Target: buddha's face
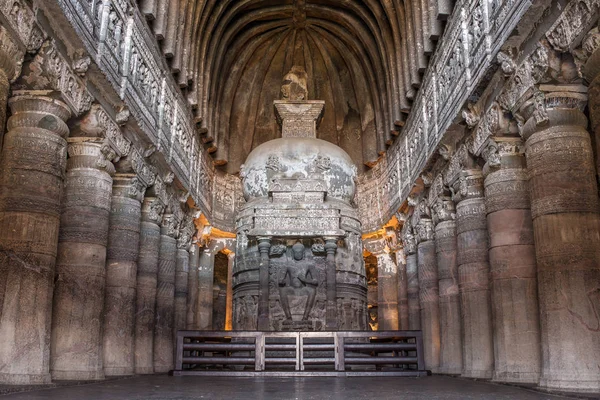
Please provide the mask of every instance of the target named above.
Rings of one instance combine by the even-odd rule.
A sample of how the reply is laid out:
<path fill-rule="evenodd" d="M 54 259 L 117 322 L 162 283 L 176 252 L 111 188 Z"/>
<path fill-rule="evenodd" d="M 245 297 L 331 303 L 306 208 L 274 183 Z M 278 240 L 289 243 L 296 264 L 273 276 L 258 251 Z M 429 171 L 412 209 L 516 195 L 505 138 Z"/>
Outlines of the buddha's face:
<path fill-rule="evenodd" d="M 296 248 L 292 250 L 293 256 L 293 258 L 297 261 L 299 261 L 303 259 L 304 257 L 304 249 Z"/>

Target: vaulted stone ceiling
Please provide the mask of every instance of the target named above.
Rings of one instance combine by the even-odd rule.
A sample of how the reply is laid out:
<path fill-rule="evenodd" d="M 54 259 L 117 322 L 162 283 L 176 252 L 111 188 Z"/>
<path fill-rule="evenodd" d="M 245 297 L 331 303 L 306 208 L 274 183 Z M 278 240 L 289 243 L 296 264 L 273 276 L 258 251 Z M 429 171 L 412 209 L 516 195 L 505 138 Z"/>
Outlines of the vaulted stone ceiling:
<path fill-rule="evenodd" d="M 399 0 L 161 0 L 140 0 L 140 4 L 182 89 L 186 94 L 203 129 L 204 139 L 217 165 L 222 165 L 227 172 L 236 173 L 250 151 L 262 143 L 280 136 L 271 102 L 280 97 L 280 87 L 284 75 L 295 65 L 303 66 L 309 75 L 309 98 L 326 100 L 326 111 L 319 130 L 319 138 L 338 144 L 349 153 L 359 168 L 374 163 L 401 128 L 420 84 L 421 75 L 427 67 L 427 58 L 433 52 L 436 39 L 441 35 L 442 21 L 451 11 L 450 0 L 418 0 L 407 3 Z"/>

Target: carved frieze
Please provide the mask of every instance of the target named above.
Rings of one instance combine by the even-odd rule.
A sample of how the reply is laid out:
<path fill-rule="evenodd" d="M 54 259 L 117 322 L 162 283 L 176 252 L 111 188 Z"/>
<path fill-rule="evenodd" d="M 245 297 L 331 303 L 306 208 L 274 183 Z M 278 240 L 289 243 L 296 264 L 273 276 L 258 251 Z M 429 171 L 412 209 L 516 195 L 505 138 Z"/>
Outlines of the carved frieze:
<path fill-rule="evenodd" d="M 44 42 L 40 50 L 26 68 L 23 75 L 16 85 L 19 89 L 54 90 L 59 91 L 63 99 L 71 108 L 75 115 L 80 115 L 91 108 L 93 97 L 88 91 L 86 85 L 72 69 L 71 65 L 59 52 L 53 40 Z"/>

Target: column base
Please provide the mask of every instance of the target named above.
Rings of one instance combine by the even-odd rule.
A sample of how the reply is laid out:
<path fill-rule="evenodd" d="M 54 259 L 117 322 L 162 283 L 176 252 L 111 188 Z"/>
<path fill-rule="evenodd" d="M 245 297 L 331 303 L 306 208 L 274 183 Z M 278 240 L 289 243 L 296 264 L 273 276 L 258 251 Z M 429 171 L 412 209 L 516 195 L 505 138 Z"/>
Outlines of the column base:
<path fill-rule="evenodd" d="M 53 381 L 83 381 L 104 380 L 105 376 L 103 371 L 63 371 L 51 370 L 51 376 Z"/>
<path fill-rule="evenodd" d="M 108 368 L 104 367 L 104 373 L 106 377 L 113 376 L 127 376 L 134 375 L 134 372 L 133 367 L 112 367 Z"/>
<path fill-rule="evenodd" d="M 462 374 L 462 370 L 461 368 L 453 367 L 440 367 L 437 372 L 438 374 L 447 375 L 460 375 Z"/>
<path fill-rule="evenodd" d="M 511 372 L 505 371 L 501 372 L 497 371 L 494 371 L 492 381 L 502 383 L 513 383 L 534 384 L 538 384 L 540 376 L 540 374 L 533 372 Z"/>
<path fill-rule="evenodd" d="M 17 385 L 36 385 L 51 384 L 51 377 L 49 373 L 45 374 L 16 374 L 0 373 L 0 384 Z"/>
<path fill-rule="evenodd" d="M 168 366 L 155 366 L 154 369 L 154 373 L 159 374 L 169 373 L 173 368 L 174 367 Z"/>
<path fill-rule="evenodd" d="M 155 371 L 153 367 L 136 367 L 135 370 L 135 374 L 143 375 L 146 374 L 154 374 Z"/>
<path fill-rule="evenodd" d="M 567 392 L 590 393 L 596 393 L 600 392 L 600 380 L 598 379 L 598 375 L 590 375 L 586 377 L 579 375 L 570 377 L 563 374 L 555 376 L 550 375 L 541 376 L 538 387 L 546 391 Z"/>
<path fill-rule="evenodd" d="M 461 376 L 465 378 L 480 379 L 491 379 L 493 374 L 493 371 L 489 370 L 463 370 Z"/>

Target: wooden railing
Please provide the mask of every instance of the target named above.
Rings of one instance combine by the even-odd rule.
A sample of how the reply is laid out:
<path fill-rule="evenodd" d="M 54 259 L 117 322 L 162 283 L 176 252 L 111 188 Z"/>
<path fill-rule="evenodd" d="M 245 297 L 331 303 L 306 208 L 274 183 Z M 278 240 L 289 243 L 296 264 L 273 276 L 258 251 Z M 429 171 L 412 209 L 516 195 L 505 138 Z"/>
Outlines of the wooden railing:
<path fill-rule="evenodd" d="M 176 360 L 174 375 L 219 375 L 252 376 L 258 375 L 289 376 L 421 376 L 426 375 L 423 357 L 422 331 L 389 331 L 367 332 L 349 331 L 327 332 L 273 332 L 251 331 L 179 331 L 177 335 Z"/>

